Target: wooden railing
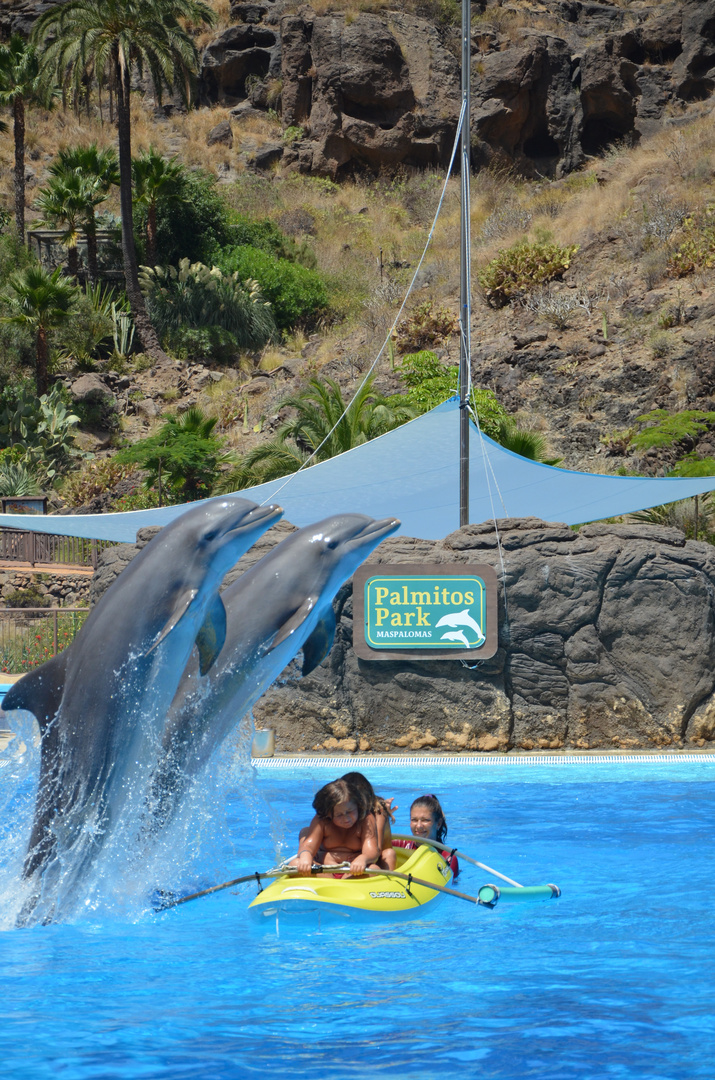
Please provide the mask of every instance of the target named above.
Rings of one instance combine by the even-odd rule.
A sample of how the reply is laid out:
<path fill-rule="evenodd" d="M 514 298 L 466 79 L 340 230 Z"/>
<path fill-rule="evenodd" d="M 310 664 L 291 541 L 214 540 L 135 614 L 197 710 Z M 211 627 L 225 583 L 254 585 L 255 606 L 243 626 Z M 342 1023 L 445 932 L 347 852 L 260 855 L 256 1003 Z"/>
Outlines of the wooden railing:
<path fill-rule="evenodd" d="M 97 567 L 98 557 L 103 549 L 113 545 L 112 541 L 93 540 L 1 527 L 0 532 L 0 561 L 24 562 L 33 566 L 38 563 L 43 564 L 59 564 Z"/>
<path fill-rule="evenodd" d="M 31 670 L 61 652 L 71 643 L 84 622 L 89 612 L 89 608 L 0 608 L 0 682 L 3 673 L 18 674 Z"/>

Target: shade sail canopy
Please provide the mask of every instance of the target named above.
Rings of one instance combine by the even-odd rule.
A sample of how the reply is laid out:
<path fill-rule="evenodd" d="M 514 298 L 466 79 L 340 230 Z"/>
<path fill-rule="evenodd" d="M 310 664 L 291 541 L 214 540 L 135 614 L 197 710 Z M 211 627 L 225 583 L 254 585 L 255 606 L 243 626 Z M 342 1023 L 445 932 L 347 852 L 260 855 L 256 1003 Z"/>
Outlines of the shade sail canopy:
<path fill-rule="evenodd" d="M 301 527 L 338 512 L 362 513 L 377 518 L 395 516 L 401 519 L 401 534 L 428 539 L 440 539 L 459 527 L 459 455 L 458 400 L 453 398 L 421 417 L 381 437 L 288 478 L 244 490 L 238 494 L 259 503 L 276 502 L 284 508 L 286 519 Z M 470 520 L 475 523 L 495 518 L 532 516 L 574 524 L 616 516 L 715 490 L 715 477 L 687 478 L 648 478 L 611 476 L 569 471 L 526 460 L 485 437 L 472 425 L 470 452 Z M 0 513 L 0 526 L 105 540 L 134 541 L 138 528 L 168 524 L 194 503 L 156 509 L 95 515 L 54 515 L 47 517 L 23 517 Z"/>

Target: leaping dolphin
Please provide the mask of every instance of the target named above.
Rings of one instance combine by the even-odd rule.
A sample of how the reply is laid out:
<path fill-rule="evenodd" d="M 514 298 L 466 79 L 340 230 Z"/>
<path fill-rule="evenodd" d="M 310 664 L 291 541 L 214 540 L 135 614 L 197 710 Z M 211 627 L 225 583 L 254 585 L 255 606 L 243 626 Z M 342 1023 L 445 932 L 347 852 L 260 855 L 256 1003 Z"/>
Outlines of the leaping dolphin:
<path fill-rule="evenodd" d="M 484 635 L 480 626 L 472 616 L 468 608 L 458 612 L 451 612 L 441 617 L 436 624 L 437 628 L 442 626 L 457 627 L 469 627 L 475 632 L 479 641 L 484 639 Z"/>
<path fill-rule="evenodd" d="M 164 750 L 153 785 L 153 827 L 161 827 L 171 819 L 188 784 L 228 734 L 302 648 L 304 676 L 318 666 L 332 647 L 335 632 L 334 595 L 376 546 L 399 527 L 398 519 L 375 520 L 359 514 L 340 514 L 301 529 L 284 540 L 221 594 L 227 611 L 226 642 L 209 677 L 202 678 L 196 657 L 189 662 L 168 715 L 162 739 Z"/>
<path fill-rule="evenodd" d="M 469 647 L 469 642 L 461 629 L 457 631 L 453 631 L 443 634 L 441 640 L 446 641 L 460 641 L 465 647 Z"/>
<path fill-rule="evenodd" d="M 263 532 L 283 514 L 279 506 L 260 507 L 245 499 L 232 497 L 212 500 L 193 507 L 165 528 L 135 557 L 94 608 L 71 647 L 23 678 L 5 695 L 4 710 L 25 709 L 35 714 L 42 734 L 40 776 L 33 826 L 23 871 L 36 888 L 25 909 L 26 920 L 50 916 L 59 891 L 70 894 L 87 865 L 97 855 L 139 781 L 145 791 L 164 720 L 194 645 L 198 648 L 200 672 L 207 672 L 222 649 L 226 632 L 226 613 L 218 592 L 222 578 Z M 48 904 L 48 910 L 32 912 L 41 887 Z"/>

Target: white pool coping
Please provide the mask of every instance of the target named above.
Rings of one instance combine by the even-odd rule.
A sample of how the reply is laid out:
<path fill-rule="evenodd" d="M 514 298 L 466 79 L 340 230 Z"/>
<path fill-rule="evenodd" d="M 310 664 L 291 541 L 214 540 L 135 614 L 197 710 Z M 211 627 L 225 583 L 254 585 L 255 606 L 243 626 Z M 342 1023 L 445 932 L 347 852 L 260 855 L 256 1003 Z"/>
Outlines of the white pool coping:
<path fill-rule="evenodd" d="M 344 771 L 379 767 L 402 768 L 470 768 L 479 767 L 604 765 L 619 764 L 631 765 L 635 763 L 652 764 L 700 763 L 707 762 L 715 764 L 715 754 L 689 753 L 626 754 L 560 755 L 453 755 L 321 756 L 285 756 L 269 758 L 251 758 L 251 764 L 258 769 L 330 768 Z"/>

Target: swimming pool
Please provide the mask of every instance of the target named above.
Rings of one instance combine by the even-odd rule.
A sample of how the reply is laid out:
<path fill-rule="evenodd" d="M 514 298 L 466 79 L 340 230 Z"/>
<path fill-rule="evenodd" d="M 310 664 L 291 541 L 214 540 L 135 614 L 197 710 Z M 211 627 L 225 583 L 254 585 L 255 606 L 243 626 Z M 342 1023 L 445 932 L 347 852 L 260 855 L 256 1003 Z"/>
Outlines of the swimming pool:
<path fill-rule="evenodd" d="M 400 1071 L 405 1077 L 572 1078 L 710 1078 L 715 1058 L 712 892 L 715 758 L 630 761 L 625 758 L 458 766 L 386 764 L 364 768 L 381 794 L 396 794 L 402 828 L 413 796 L 432 790 L 443 800 L 452 840 L 468 853 L 524 883 L 556 882 L 564 892 L 560 901 L 489 911 L 446 897 L 424 918 L 406 924 L 293 930 L 257 927 L 244 916 L 255 887 L 230 890 L 162 914 L 150 914 L 135 896 L 92 911 L 85 921 L 0 934 L 3 1003 L 0 1060 L 12 1080 L 154 1078 L 371 1077 Z M 304 763 L 286 770 L 264 762 L 257 770 L 218 776 L 208 812 L 183 850 L 165 858 L 167 885 L 210 883 L 272 864 L 278 844 L 292 848 L 297 828 L 309 819 L 314 789 L 343 770 L 337 762 L 321 767 Z M 459 888 L 473 894 L 488 876 L 468 865 L 459 879 Z M 19 822 L 3 822 L 4 838 Z"/>

